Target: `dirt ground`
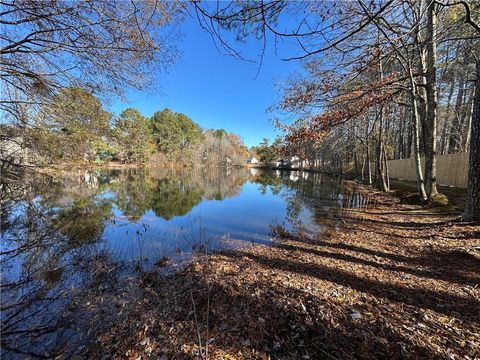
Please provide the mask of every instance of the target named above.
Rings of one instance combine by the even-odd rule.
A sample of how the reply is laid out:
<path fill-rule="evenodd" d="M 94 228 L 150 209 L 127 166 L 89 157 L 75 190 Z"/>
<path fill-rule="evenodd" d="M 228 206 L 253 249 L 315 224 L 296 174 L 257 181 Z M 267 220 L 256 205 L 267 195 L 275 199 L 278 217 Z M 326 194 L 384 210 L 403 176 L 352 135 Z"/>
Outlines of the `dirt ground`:
<path fill-rule="evenodd" d="M 390 195 L 370 194 L 376 199 L 374 208 L 344 211 L 345 220 L 325 225 L 326 230 L 320 234 L 309 234 L 299 231 L 293 234 L 277 229 L 278 241 L 271 247 L 258 245 L 199 258 L 194 264 L 178 274 L 165 277 L 154 271 L 144 275 L 134 297 L 114 305 L 118 309 L 116 320 L 101 333 L 96 334 L 97 342 L 86 350 L 87 357 L 147 359 L 474 359 L 480 359 L 480 225 L 460 223 L 459 212 L 405 203 L 402 199 Z"/>

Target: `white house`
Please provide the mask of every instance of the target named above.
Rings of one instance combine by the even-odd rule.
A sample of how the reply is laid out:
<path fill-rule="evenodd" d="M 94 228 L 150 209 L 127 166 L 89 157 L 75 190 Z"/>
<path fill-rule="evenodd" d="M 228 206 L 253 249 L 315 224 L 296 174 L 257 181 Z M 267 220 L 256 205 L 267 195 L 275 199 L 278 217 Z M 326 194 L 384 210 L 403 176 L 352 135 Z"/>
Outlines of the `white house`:
<path fill-rule="evenodd" d="M 300 167 L 301 163 L 301 161 L 299 157 L 297 156 L 292 156 L 288 161 L 289 164 L 291 168 L 296 168 Z"/>
<path fill-rule="evenodd" d="M 257 157 L 253 157 L 247 161 L 249 162 L 247 163 L 253 164 L 257 164 L 259 163 L 258 159 L 255 158 Z"/>

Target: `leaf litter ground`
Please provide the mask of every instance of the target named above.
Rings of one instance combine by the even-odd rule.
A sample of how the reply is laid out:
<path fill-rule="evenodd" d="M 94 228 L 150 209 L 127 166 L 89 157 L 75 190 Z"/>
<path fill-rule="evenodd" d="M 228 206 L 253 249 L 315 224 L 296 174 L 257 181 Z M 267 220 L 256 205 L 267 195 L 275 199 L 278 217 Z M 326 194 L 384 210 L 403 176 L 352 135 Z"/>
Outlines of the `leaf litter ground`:
<path fill-rule="evenodd" d="M 319 234 L 309 234 L 300 230 L 293 233 L 276 228 L 278 239 L 273 247 L 254 246 L 197 258 L 189 267 L 175 274 L 166 276 L 159 271 L 151 271 L 131 280 L 122 298 L 102 299 L 113 311 L 102 311 L 103 326 L 91 331 L 96 340 L 85 351 L 85 355 L 94 358 L 172 359 L 480 359 L 480 225 L 460 222 L 458 212 L 406 203 L 398 197 L 371 192 L 368 196 L 375 197 L 375 206 L 369 209 L 345 211 L 342 222 L 325 224 L 325 231 Z"/>

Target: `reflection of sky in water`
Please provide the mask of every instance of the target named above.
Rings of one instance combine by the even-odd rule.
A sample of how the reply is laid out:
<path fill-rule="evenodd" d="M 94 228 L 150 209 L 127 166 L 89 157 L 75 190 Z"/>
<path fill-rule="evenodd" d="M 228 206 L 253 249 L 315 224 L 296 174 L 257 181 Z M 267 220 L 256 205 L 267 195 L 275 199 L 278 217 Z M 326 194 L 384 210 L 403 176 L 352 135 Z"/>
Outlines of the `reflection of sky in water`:
<path fill-rule="evenodd" d="M 290 229 L 300 221 L 303 229 L 319 231 L 322 220 L 341 208 L 363 206 L 365 199 L 350 192 L 343 194 L 339 180 L 320 174 L 257 171 L 242 169 L 191 169 L 173 170 L 153 168 L 104 171 L 72 171 L 59 181 L 43 178 L 33 185 L 26 186 L 14 201 L 2 203 L 1 275 L 2 285 L 9 284 L 2 293 L 2 305 L 12 305 L 7 314 L 2 313 L 3 319 L 12 319 L 3 326 L 15 323 L 10 329 L 31 328 L 45 325 L 46 319 L 61 319 L 64 311 L 76 292 L 91 290 L 101 291 L 95 275 L 104 271 L 111 276 L 125 279 L 140 262 L 142 269 L 150 268 L 164 256 L 182 261 L 189 259 L 192 252 L 206 251 L 201 245 L 206 243 L 209 251 L 252 243 L 271 244 L 270 225 L 281 224 Z M 7 333 L 7 340 L 10 345 L 40 353 L 61 343 L 47 336 L 23 337 L 22 342 Z M 102 286 L 112 285 L 116 280 L 107 277 Z M 10 316 L 18 308 L 22 308 L 18 316 Z"/>
<path fill-rule="evenodd" d="M 270 225 L 274 222 L 284 222 L 286 217 L 286 201 L 280 194 L 274 195 L 270 188 L 264 193 L 260 193 L 258 184 L 248 181 L 243 186 L 241 191 L 238 195 L 220 200 L 203 200 L 192 208 L 186 215 L 175 216 L 168 221 L 156 215 L 152 210 L 148 210 L 140 219 L 134 222 L 125 217 L 117 205 L 112 206 L 113 220 L 108 221 L 103 236 L 109 250 L 117 256 L 126 260 L 134 260 L 140 257 L 147 258 L 147 262 L 151 264 L 156 259 L 166 256 L 171 256 L 180 252 L 191 251 L 192 244 L 199 241 L 207 241 L 210 249 L 223 248 L 219 241 L 223 237 L 240 242 L 254 242 L 266 244 L 270 242 Z M 301 217 L 305 225 L 315 228 L 309 212 L 304 208 Z M 114 196 L 109 192 L 107 197 L 115 201 Z M 288 228 L 292 224 L 285 223 Z"/>
<path fill-rule="evenodd" d="M 320 228 L 314 219 L 319 216 L 329 216 L 333 209 L 342 207 L 349 198 L 339 191 L 338 181 L 323 175 L 300 172 L 269 172 L 234 169 L 227 172 L 221 169 L 204 169 L 198 173 L 192 170 L 171 171 L 155 168 L 150 170 L 140 169 L 135 170 L 91 172 L 87 176 L 81 173 L 68 175 L 61 181 L 46 187 L 41 194 L 34 194 L 32 203 L 53 223 L 43 222 L 45 227 L 59 227 L 62 236 L 75 237 L 80 245 L 93 241 L 99 249 L 107 250 L 115 259 L 131 261 L 142 258 L 150 265 L 163 256 L 169 257 L 190 252 L 195 245 L 206 242 L 210 251 L 224 247 L 219 239 L 228 237 L 230 245 L 254 242 L 264 244 L 270 244 L 270 225 L 281 224 L 288 228 L 299 221 L 304 229 L 314 231 Z M 28 211 L 23 204 L 9 213 L 11 217 L 20 217 Z M 2 251 L 11 247 L 7 232 L 3 234 Z M 101 241 L 94 240 L 94 236 L 99 236 Z"/>

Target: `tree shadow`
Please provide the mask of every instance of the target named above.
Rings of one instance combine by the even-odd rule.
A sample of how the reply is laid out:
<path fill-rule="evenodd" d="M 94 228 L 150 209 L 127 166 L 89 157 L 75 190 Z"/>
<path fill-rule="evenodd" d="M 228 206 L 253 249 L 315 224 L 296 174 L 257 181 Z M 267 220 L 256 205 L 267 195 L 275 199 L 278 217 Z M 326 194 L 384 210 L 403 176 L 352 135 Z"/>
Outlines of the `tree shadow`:
<path fill-rule="evenodd" d="M 480 308 L 480 301 L 472 297 L 467 297 L 455 295 L 444 291 L 435 291 L 418 287 L 407 287 L 390 283 L 385 283 L 358 276 L 343 270 L 317 264 L 311 264 L 292 260 L 288 261 L 284 259 L 273 259 L 249 253 L 243 253 L 242 255 L 266 267 L 276 269 L 287 272 L 291 272 L 324 280 L 331 282 L 390 301 L 405 305 L 428 309 L 457 319 L 468 324 L 479 323 L 478 308 Z"/>
<path fill-rule="evenodd" d="M 432 222 L 426 223 L 411 221 L 399 221 L 383 220 L 369 219 L 368 222 L 372 224 L 386 225 L 389 227 L 403 228 L 407 228 L 410 230 L 423 230 L 427 227 L 447 226 L 452 223 L 451 219 L 443 221 Z"/>
<path fill-rule="evenodd" d="M 333 303 L 297 288 L 273 281 L 267 277 L 243 278 L 242 271 L 246 269 L 239 268 L 235 274 L 213 274 L 193 272 L 182 273 L 171 279 L 159 279 L 154 273 L 144 285 L 145 294 L 142 305 L 126 324 L 112 323 L 111 330 L 98 336 L 102 338 L 114 337 L 114 352 L 103 352 L 104 355 L 114 356 L 120 354 L 142 354 L 145 347 L 141 339 L 148 338 L 160 351 L 152 357 L 161 355 L 178 359 L 201 359 L 199 341 L 204 352 L 207 337 L 210 358 L 301 359 L 371 359 L 376 358 L 401 359 L 412 356 L 417 359 L 427 358 L 448 359 L 442 352 L 432 353 L 432 349 L 410 339 L 402 334 L 401 326 L 391 327 L 384 318 L 378 317 L 374 321 L 366 318 L 355 320 L 349 315 L 352 309 L 347 304 Z M 259 256 L 232 252 L 222 254 L 235 260 L 240 256 L 245 256 L 261 265 L 274 269 L 291 271 L 298 265 L 291 261 L 283 265 Z M 144 327 L 151 319 L 155 319 L 157 325 L 143 332 Z M 303 274 L 311 274 L 310 268 L 296 269 Z M 355 309 L 364 313 L 364 307 L 360 303 Z M 85 355 L 97 356 L 98 352 L 89 352 Z M 136 323 L 141 323 L 139 330 L 135 330 Z"/>
<path fill-rule="evenodd" d="M 218 309 L 209 313 L 209 331 L 214 337 L 221 332 L 232 331 L 230 341 L 222 342 L 219 347 L 234 350 L 249 344 L 260 356 L 264 354 L 273 359 L 316 359 L 387 358 L 391 359 L 402 358 L 406 353 L 415 354 L 418 358 L 431 356 L 430 350 L 418 345 L 386 326 L 382 320 L 375 323 L 353 320 L 348 315 L 350 310 L 346 307 L 337 307 L 332 311 L 324 302 L 313 295 L 307 295 L 303 291 L 268 282 L 256 282 L 249 287 L 254 296 L 243 293 L 232 293 L 230 288 L 217 284 L 210 287 L 212 298 L 207 301 Z M 206 315 L 207 297 L 199 295 L 197 305 L 198 312 Z M 206 317 L 202 317 L 199 321 L 206 323 Z"/>
<path fill-rule="evenodd" d="M 290 252 L 303 252 L 321 257 L 339 260 L 389 271 L 400 272 L 426 278 L 441 280 L 464 285 L 476 286 L 480 282 L 480 277 L 470 277 L 462 275 L 460 272 L 468 270 L 474 272 L 480 269 L 480 260 L 471 254 L 459 251 L 430 251 L 423 256 L 415 257 L 402 256 L 351 245 L 335 243 L 324 242 L 318 244 L 327 248 L 339 248 L 351 251 L 372 255 L 376 257 L 385 258 L 398 262 L 407 263 L 407 266 L 394 264 L 389 264 L 358 257 L 346 254 L 320 250 L 309 247 L 297 246 L 282 243 L 274 245 Z"/>

